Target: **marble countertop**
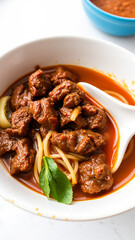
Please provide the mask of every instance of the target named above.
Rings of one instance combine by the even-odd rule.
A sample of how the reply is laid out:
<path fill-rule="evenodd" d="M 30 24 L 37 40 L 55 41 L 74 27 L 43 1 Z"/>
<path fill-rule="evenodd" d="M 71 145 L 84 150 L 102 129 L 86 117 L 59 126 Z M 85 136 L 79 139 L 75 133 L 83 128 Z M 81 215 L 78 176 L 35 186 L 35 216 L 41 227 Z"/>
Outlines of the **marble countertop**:
<path fill-rule="evenodd" d="M 34 0 L 0 0 L 0 56 L 17 46 L 36 39 L 53 36 L 82 36 L 91 37 L 108 40 L 125 48 L 134 53 L 135 53 L 135 36 L 129 37 L 119 37 L 111 36 L 101 32 L 93 26 L 93 25 L 86 16 L 81 4 L 81 0 Z M 80 240 L 84 239 L 99 240 L 135 240 L 135 209 L 121 215 L 102 220 L 86 222 L 68 222 L 52 220 L 39 216 L 34 215 L 18 208 L 1 198 L 0 199 L 0 240 L 17 239 L 21 240 L 28 239 L 32 239 L 34 240 L 42 238 L 51 240 L 55 238 L 61 240 L 76 239 Z"/>

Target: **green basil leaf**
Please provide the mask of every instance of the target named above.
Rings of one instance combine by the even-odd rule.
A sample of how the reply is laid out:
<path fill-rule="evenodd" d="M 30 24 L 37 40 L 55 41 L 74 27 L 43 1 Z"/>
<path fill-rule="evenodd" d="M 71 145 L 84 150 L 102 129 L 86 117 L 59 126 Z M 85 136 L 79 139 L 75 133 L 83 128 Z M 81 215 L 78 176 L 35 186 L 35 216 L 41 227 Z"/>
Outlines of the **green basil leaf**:
<path fill-rule="evenodd" d="M 46 157 L 46 158 L 49 168 L 51 174 L 51 178 L 49 179 L 50 191 L 50 195 L 59 202 L 60 202 L 67 204 L 71 204 L 73 195 L 72 186 L 66 175 L 57 167 L 57 165 L 54 160 L 48 157 Z"/>
<path fill-rule="evenodd" d="M 43 164 L 42 168 L 40 172 L 39 179 L 39 183 L 41 188 L 43 192 L 47 197 L 48 199 L 49 197 L 50 192 L 49 179 L 48 181 L 50 173 L 49 170 L 47 162 L 45 158 L 43 158 Z"/>
<path fill-rule="evenodd" d="M 43 157 L 43 164 L 44 164 L 42 168 L 46 168 L 45 162 L 46 164 L 47 162 L 47 167 L 49 170 L 47 175 L 46 175 L 48 179 L 50 190 L 50 196 L 52 197 L 59 202 L 66 204 L 70 204 L 72 201 L 73 193 L 72 186 L 66 175 L 57 167 L 57 165 L 54 160 L 48 157 Z M 43 182 L 45 179 L 46 178 L 43 178 Z M 44 184 L 42 185 L 45 185 L 45 181 Z M 42 173 L 41 176 L 42 178 Z M 41 188 L 43 191 L 42 187 Z"/>

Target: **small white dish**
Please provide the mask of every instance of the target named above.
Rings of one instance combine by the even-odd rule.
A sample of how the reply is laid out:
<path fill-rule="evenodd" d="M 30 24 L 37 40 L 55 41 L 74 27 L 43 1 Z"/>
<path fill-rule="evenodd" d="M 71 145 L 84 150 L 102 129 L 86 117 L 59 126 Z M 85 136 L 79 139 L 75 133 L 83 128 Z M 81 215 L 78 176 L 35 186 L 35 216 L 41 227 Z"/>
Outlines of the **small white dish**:
<path fill-rule="evenodd" d="M 0 60 L 0 94 L 3 93 L 6 88 L 18 78 L 32 70 L 35 65 L 46 66 L 58 64 L 63 64 L 78 65 L 90 68 L 94 67 L 107 73 L 112 73 L 116 75 L 118 79 L 124 79 L 127 85 L 132 85 L 132 81 L 135 80 L 135 56 L 131 53 L 111 43 L 104 41 L 92 39 L 69 37 L 53 37 L 55 38 L 45 39 L 29 43 L 17 48 L 1 57 Z M 26 187 L 12 177 L 10 175 L 0 163 L 0 195 L 22 208 L 33 213 L 41 215 L 46 217 L 64 220 L 90 220 L 103 218 L 115 215 L 123 212 L 135 207 L 135 178 L 118 190 L 112 193 L 100 198 L 87 201 L 74 202 L 70 205 L 66 205 L 59 203 L 54 200 L 48 200 L 46 197 L 35 192 Z"/>

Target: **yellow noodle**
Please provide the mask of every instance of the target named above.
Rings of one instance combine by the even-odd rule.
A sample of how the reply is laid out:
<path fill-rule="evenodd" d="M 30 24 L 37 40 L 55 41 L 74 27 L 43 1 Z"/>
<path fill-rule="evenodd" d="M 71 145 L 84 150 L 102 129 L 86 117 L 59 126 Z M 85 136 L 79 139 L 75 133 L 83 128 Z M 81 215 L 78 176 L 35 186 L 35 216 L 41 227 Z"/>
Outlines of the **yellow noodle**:
<path fill-rule="evenodd" d="M 76 176 L 72 167 L 69 161 L 62 150 L 55 146 L 55 148 L 57 151 L 61 156 L 67 167 L 69 172 L 71 173 L 72 179 L 72 184 L 76 184 L 77 182 Z"/>
<path fill-rule="evenodd" d="M 37 151 L 34 164 L 34 176 L 37 182 L 39 183 L 39 178 L 37 165 L 38 163 L 38 151 Z"/>
<path fill-rule="evenodd" d="M 72 179 L 72 175 L 70 174 L 66 174 L 67 178 L 71 181 Z"/>
<path fill-rule="evenodd" d="M 35 136 L 37 143 L 37 147 L 38 149 L 36 155 L 34 166 L 34 176 L 37 182 L 39 182 L 39 176 L 41 169 L 42 165 L 43 151 L 43 145 L 40 134 L 38 133 L 37 132 Z"/>
<path fill-rule="evenodd" d="M 38 151 L 36 154 L 34 165 L 34 176 L 37 182 L 39 183 L 39 178 L 37 165 L 38 163 Z"/>
<path fill-rule="evenodd" d="M 60 164 L 63 165 L 63 168 L 64 166 L 67 170 L 67 167 L 65 163 L 65 162 L 60 159 L 55 159 L 55 162 Z"/>
<path fill-rule="evenodd" d="M 36 133 L 36 137 L 38 149 L 38 162 L 37 166 L 38 170 L 38 173 L 40 173 L 42 165 L 43 151 L 43 143 L 41 137 L 39 133 Z"/>
<path fill-rule="evenodd" d="M 81 107 L 79 106 L 77 107 L 73 110 L 73 111 L 71 115 L 71 119 L 70 117 L 71 121 L 75 121 L 78 116 L 81 112 Z"/>
<path fill-rule="evenodd" d="M 64 163 L 65 162 L 59 159 L 55 159 L 55 162 L 61 164 L 64 168 L 68 170 L 67 167 L 68 166 Z M 75 175 L 78 171 L 79 166 L 78 161 L 73 161 L 74 165 L 74 169 Z M 69 180 L 72 180 L 72 175 L 71 174 L 67 174 L 65 173 Z"/>
<path fill-rule="evenodd" d="M 74 161 L 74 171 L 76 175 L 78 172 L 78 170 L 79 166 L 78 161 Z M 70 174 L 66 174 L 67 177 L 70 181 L 72 179 L 72 175 Z"/>
<path fill-rule="evenodd" d="M 11 125 L 7 118 L 6 114 L 6 110 L 7 104 L 10 98 L 10 96 L 4 96 L 6 97 L 2 97 L 0 100 L 0 127 L 5 128 L 11 127 Z"/>
<path fill-rule="evenodd" d="M 66 174 L 67 178 L 71 181 L 72 181 L 72 175 L 70 174 Z M 74 185 L 73 182 L 72 185 Z"/>
<path fill-rule="evenodd" d="M 79 165 L 78 161 L 74 161 L 74 169 L 75 175 L 78 171 Z"/>
<path fill-rule="evenodd" d="M 73 168 L 75 175 L 77 173 L 79 166 L 79 165 L 78 161 L 73 161 L 74 168 Z M 65 162 L 59 159 L 55 159 L 55 162 L 60 164 L 64 166 L 62 167 L 65 167 L 68 171 L 67 167 L 68 166 L 64 163 Z M 70 175 L 68 174 L 65 175 L 70 176 L 70 179 L 71 177 L 72 179 L 71 174 Z"/>
<path fill-rule="evenodd" d="M 52 134 L 52 133 L 51 129 L 47 134 L 43 141 L 44 149 L 44 155 L 49 157 L 50 156 L 49 147 L 49 140 Z"/>
<path fill-rule="evenodd" d="M 78 161 L 74 161 L 74 171 L 76 175 L 77 181 L 78 179 L 78 173 L 79 165 Z"/>
<path fill-rule="evenodd" d="M 75 156 L 76 158 L 80 158 L 80 160 L 86 160 L 86 157 L 85 156 L 74 153 L 68 153 L 71 155 Z"/>
<path fill-rule="evenodd" d="M 74 156 L 70 154 L 65 154 L 67 158 L 72 159 L 70 160 L 82 161 L 82 159 L 79 159 L 78 156 Z M 60 158 L 62 158 L 60 154 L 51 154 L 50 157 L 55 159 Z"/>
<path fill-rule="evenodd" d="M 39 182 L 39 177 L 36 164 L 34 164 L 34 177 L 36 180 L 38 184 Z M 35 161 L 36 163 L 36 160 Z"/>
<path fill-rule="evenodd" d="M 124 103 L 129 104 L 125 97 L 124 97 L 120 94 L 116 92 L 107 90 L 105 92 L 113 97 L 114 97 L 119 100 L 123 102 Z"/>

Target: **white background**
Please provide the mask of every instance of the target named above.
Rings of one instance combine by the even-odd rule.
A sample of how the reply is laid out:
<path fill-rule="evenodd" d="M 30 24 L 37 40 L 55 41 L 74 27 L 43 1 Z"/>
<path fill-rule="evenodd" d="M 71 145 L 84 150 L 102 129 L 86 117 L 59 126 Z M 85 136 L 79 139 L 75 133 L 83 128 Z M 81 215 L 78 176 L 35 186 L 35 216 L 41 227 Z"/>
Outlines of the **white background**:
<path fill-rule="evenodd" d="M 110 36 L 101 32 L 93 26 L 93 25 L 86 16 L 81 4 L 81 0 L 0 0 L 0 56 L 9 50 L 17 46 L 27 42 L 33 40 L 50 36 L 65 36 L 65 35 L 94 37 L 108 40 L 128 49 L 135 54 L 135 36 L 131 37 L 120 37 Z M 98 221 L 84 222 L 65 222 L 47 219 L 39 216 L 33 215 L 20 209 L 0 198 L 0 240 L 7 240 L 12 239 L 16 240 L 33 239 L 33 240 L 40 239 L 72 240 L 76 239 L 81 240 L 89 239 L 94 240 L 135 240 L 135 209 L 121 215 Z"/>

